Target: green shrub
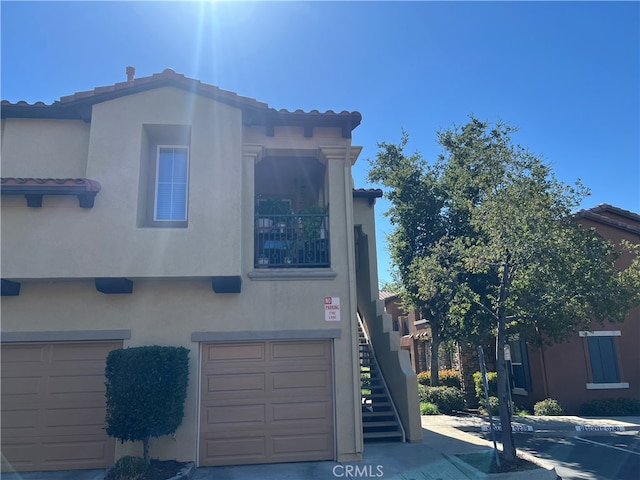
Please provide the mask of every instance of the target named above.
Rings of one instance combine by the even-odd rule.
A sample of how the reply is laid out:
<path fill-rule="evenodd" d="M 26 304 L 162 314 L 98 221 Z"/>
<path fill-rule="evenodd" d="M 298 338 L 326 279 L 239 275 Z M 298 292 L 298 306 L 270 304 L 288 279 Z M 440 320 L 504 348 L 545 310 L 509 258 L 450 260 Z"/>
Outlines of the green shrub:
<path fill-rule="evenodd" d="M 498 397 L 492 396 L 489 399 L 489 409 L 486 408 L 486 401 L 481 403 L 480 411 L 485 414 L 495 416 L 499 414 L 499 401 Z"/>
<path fill-rule="evenodd" d="M 142 479 L 148 469 L 148 465 L 143 458 L 132 456 L 124 456 L 118 460 L 110 471 L 105 480 L 137 480 Z"/>
<path fill-rule="evenodd" d="M 147 346 L 114 350 L 109 353 L 106 364 L 106 433 L 122 441 L 143 441 L 144 461 L 149 464 L 149 439 L 174 433 L 182 422 L 188 381 L 188 349 L 181 347 Z"/>
<path fill-rule="evenodd" d="M 443 386 L 439 387 L 428 387 L 420 385 L 418 390 L 421 402 L 433 403 L 437 406 L 440 412 L 448 414 L 464 409 L 464 399 L 461 390 L 453 387 L 447 387 Z"/>
<path fill-rule="evenodd" d="M 538 402 L 534 405 L 534 415 L 539 416 L 550 416 L 563 415 L 564 411 L 560 405 L 557 400 L 549 398 L 545 399 L 545 400 Z"/>
<path fill-rule="evenodd" d="M 420 405 L 420 414 L 423 415 L 436 415 L 440 414 L 440 412 L 437 405 L 432 403 L 426 402 L 421 402 Z"/>
<path fill-rule="evenodd" d="M 424 371 L 417 374 L 417 378 L 418 382 L 419 385 L 430 386 L 430 372 L 426 371 Z"/>
<path fill-rule="evenodd" d="M 439 370 L 439 378 L 440 386 L 445 386 L 452 387 L 460 389 L 462 384 L 461 372 L 454 370 Z M 431 386 L 430 376 L 430 372 L 426 371 L 420 372 L 417 376 L 418 382 L 420 385 Z"/>
<path fill-rule="evenodd" d="M 475 388 L 476 396 L 480 404 L 483 405 L 486 403 L 485 399 L 485 395 L 483 383 L 482 376 L 481 372 L 474 372 L 473 377 Z M 487 372 L 487 379 L 488 383 L 489 391 L 488 395 L 497 397 L 497 372 Z"/>
<path fill-rule="evenodd" d="M 580 406 L 579 414 L 583 416 L 636 416 L 640 415 L 640 399 L 628 398 L 614 398 L 610 399 L 600 399 L 588 401 Z"/>

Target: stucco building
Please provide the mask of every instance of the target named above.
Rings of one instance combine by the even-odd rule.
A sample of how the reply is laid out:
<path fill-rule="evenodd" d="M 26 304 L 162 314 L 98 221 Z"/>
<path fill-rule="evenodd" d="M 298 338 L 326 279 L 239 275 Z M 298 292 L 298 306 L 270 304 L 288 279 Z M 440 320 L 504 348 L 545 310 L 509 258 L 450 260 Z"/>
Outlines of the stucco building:
<path fill-rule="evenodd" d="M 119 444 L 104 434 L 104 359 L 113 348 L 155 344 L 183 346 L 190 350 L 190 379 L 183 423 L 174 436 L 151 440 L 151 455 L 212 465 L 321 460 L 349 461 L 361 459 L 363 445 L 357 311 L 369 329 L 383 373 L 393 378 L 389 386 L 408 441 L 421 439 L 415 380 L 406 356 L 390 338 L 391 321 L 378 300 L 373 207 L 380 190 L 354 190 L 350 170 L 362 148 L 351 144 L 351 133 L 362 121 L 359 112 L 286 112 L 167 70 L 139 79 L 129 67 L 127 81 L 69 95 L 50 105 L 2 102 L 2 437 L 3 469 L 50 470 L 106 467 L 123 454 L 137 451 L 138 445 Z"/>

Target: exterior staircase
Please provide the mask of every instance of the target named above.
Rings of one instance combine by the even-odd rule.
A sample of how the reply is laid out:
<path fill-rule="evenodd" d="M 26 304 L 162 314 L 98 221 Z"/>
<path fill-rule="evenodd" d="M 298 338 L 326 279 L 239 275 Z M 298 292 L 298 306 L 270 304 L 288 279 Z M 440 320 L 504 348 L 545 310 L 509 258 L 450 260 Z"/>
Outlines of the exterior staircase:
<path fill-rule="evenodd" d="M 366 332 L 362 321 L 359 317 L 358 328 L 361 385 L 362 397 L 362 408 L 363 438 L 365 442 L 380 441 L 405 441 L 405 434 L 401 423 L 379 366 L 376 360 L 372 345 Z"/>

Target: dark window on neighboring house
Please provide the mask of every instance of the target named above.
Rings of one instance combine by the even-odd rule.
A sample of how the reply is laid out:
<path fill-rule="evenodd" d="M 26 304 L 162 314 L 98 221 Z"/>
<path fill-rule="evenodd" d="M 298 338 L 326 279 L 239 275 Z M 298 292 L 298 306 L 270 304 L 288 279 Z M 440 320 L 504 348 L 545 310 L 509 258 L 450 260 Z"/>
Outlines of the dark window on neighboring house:
<path fill-rule="evenodd" d="M 618 367 L 616 349 L 613 336 L 588 336 L 587 340 L 593 380 L 593 383 L 619 383 L 620 379 Z"/>
<path fill-rule="evenodd" d="M 512 383 L 513 389 L 521 389 L 529 392 L 532 390 L 530 369 L 526 344 L 525 340 L 513 340 L 508 342 L 510 348 L 511 360 Z"/>
<path fill-rule="evenodd" d="M 409 317 L 405 316 L 399 317 L 399 319 L 401 323 L 401 328 L 402 334 L 403 336 L 408 335 L 410 334 L 409 327 Z"/>

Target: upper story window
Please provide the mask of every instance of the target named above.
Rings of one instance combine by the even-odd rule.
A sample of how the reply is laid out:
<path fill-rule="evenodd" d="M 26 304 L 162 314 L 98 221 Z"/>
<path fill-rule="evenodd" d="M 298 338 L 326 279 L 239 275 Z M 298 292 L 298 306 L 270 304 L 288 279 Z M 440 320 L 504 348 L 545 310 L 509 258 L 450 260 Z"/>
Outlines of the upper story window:
<path fill-rule="evenodd" d="M 156 170 L 154 221 L 187 221 L 189 148 L 185 146 L 158 146 Z"/>
<path fill-rule="evenodd" d="M 172 228 L 184 228 L 188 227 L 189 185 L 191 127 L 187 125 L 144 124 L 142 128 L 138 203 L 137 216 L 137 227 Z"/>

